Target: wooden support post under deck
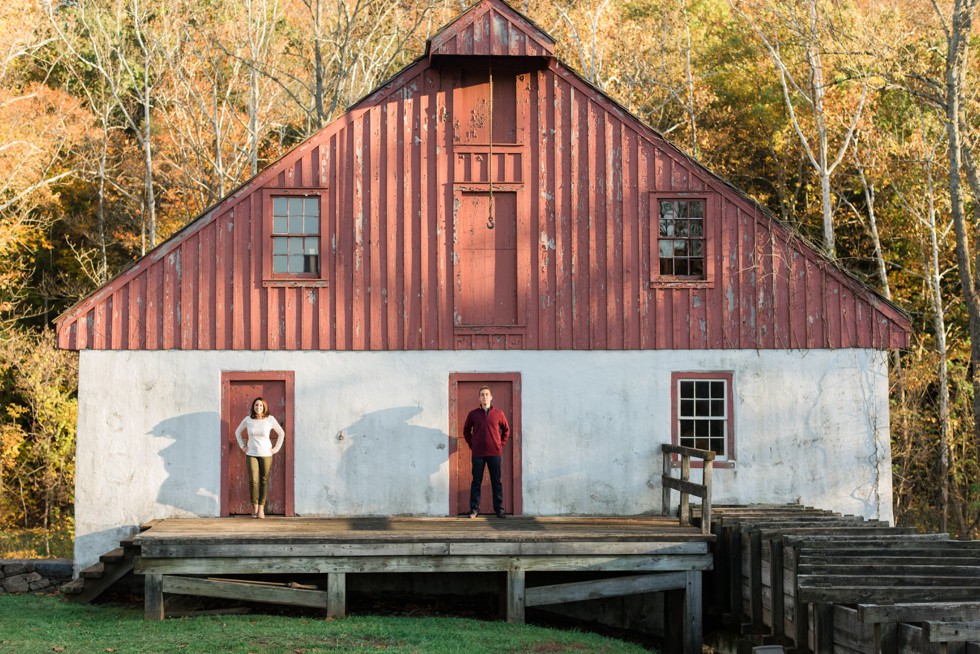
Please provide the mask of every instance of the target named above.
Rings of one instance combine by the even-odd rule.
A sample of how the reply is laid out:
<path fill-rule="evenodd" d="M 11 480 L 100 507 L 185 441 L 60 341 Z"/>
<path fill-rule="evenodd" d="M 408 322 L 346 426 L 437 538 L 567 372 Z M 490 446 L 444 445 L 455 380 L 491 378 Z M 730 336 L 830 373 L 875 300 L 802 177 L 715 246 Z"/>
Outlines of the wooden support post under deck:
<path fill-rule="evenodd" d="M 772 615 L 772 633 L 780 638 L 784 637 L 785 625 L 784 586 L 784 564 L 782 539 L 778 536 L 769 540 L 770 546 L 770 580 Z"/>
<path fill-rule="evenodd" d="M 815 654 L 833 654 L 834 650 L 834 622 L 833 617 L 834 605 L 829 603 L 813 604 L 814 624 L 814 650 Z"/>
<path fill-rule="evenodd" d="M 327 617 L 336 618 L 341 618 L 346 616 L 346 573 L 332 572 L 327 575 Z"/>
<path fill-rule="evenodd" d="M 749 568 L 751 627 L 752 633 L 760 633 L 764 632 L 763 600 L 761 535 L 758 530 L 748 531 L 749 551 Z"/>
<path fill-rule="evenodd" d="M 508 622 L 523 624 L 525 621 L 525 603 L 526 575 L 525 570 L 518 568 L 507 571 L 506 598 L 506 618 Z"/>
<path fill-rule="evenodd" d="M 702 571 L 687 571 L 684 604 L 684 654 L 700 654 L 702 650 L 703 638 L 702 599 Z"/>
<path fill-rule="evenodd" d="M 146 574 L 144 581 L 144 616 L 146 620 L 154 620 L 158 621 L 164 619 L 163 577 L 161 574 Z"/>

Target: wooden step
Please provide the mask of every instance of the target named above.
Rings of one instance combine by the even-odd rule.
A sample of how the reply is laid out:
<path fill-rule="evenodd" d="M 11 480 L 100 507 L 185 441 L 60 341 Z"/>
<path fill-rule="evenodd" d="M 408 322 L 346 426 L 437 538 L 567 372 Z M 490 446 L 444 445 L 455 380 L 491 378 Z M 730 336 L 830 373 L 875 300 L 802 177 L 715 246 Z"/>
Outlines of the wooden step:
<path fill-rule="evenodd" d="M 82 593 L 85 587 L 85 580 L 80 577 L 61 586 L 59 590 L 63 595 L 73 596 Z"/>
<path fill-rule="evenodd" d="M 120 547 L 115 549 L 100 556 L 100 561 L 107 564 L 118 563 L 124 560 L 126 552 L 124 548 Z"/>
<path fill-rule="evenodd" d="M 101 579 L 105 572 L 105 565 L 100 562 L 82 570 L 80 574 L 80 578 L 87 579 Z"/>

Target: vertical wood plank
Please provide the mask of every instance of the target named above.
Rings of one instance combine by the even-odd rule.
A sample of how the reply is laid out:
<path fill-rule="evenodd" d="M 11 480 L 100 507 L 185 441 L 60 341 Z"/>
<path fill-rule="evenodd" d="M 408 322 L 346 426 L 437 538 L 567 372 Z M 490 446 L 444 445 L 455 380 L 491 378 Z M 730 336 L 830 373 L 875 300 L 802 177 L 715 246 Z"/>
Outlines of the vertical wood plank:
<path fill-rule="evenodd" d="M 369 302 L 365 305 L 368 312 L 364 323 L 368 332 L 366 336 L 365 349 L 382 350 L 385 342 L 384 333 L 386 318 L 383 304 L 384 272 L 387 268 L 382 257 L 382 244 L 385 237 L 382 220 L 379 213 L 382 200 L 385 196 L 384 177 L 381 173 L 383 168 L 379 153 L 383 151 L 381 113 L 379 107 L 373 106 L 366 114 L 370 143 L 367 149 L 369 160 L 365 162 L 368 194 L 366 205 L 367 218 L 365 221 L 368 243 L 365 248 L 369 253 L 369 275 L 367 279 L 367 290 Z"/>
<path fill-rule="evenodd" d="M 734 203 L 724 199 L 722 203 L 723 209 L 722 214 L 724 225 L 722 232 L 721 247 L 723 251 L 723 282 L 719 285 L 723 292 L 721 300 L 724 318 L 723 327 L 723 348 L 738 348 L 740 341 L 740 299 L 741 301 L 739 266 L 738 209 Z"/>
<path fill-rule="evenodd" d="M 144 616 L 147 621 L 162 621 L 164 618 L 164 601 L 163 592 L 162 575 L 158 574 L 144 574 Z"/>
<path fill-rule="evenodd" d="M 411 181 L 411 191 L 409 199 L 405 202 L 408 214 L 404 223 L 406 232 L 405 241 L 405 263 L 406 269 L 405 286 L 406 308 L 406 349 L 422 349 L 421 320 L 422 307 L 420 292 L 422 280 L 421 243 L 422 239 L 420 235 L 422 222 L 421 216 L 422 172 L 420 168 L 420 112 L 419 81 L 417 77 L 411 81 L 406 88 L 405 107 L 405 178 Z"/>
<path fill-rule="evenodd" d="M 833 611 L 834 605 L 822 603 L 813 605 L 814 623 L 814 654 L 834 654 L 834 624 Z"/>
<path fill-rule="evenodd" d="M 604 267 L 606 280 L 605 329 L 605 347 L 609 349 L 623 349 L 623 267 L 622 178 L 621 123 L 607 116 L 604 122 L 605 171 L 602 195 L 606 200 L 604 235 L 605 256 Z"/>
<path fill-rule="evenodd" d="M 246 347 L 250 349 L 268 349 L 268 322 L 266 298 L 262 285 L 262 254 L 265 249 L 265 242 L 263 226 L 263 213 L 264 209 L 263 194 L 257 191 L 247 200 L 240 203 L 243 211 L 242 219 L 246 228 L 249 241 L 243 254 L 248 260 L 248 273 L 245 278 L 245 293 L 248 299 L 248 333 L 246 337 Z"/>
<path fill-rule="evenodd" d="M 158 265 L 162 270 L 162 278 L 158 292 L 162 299 L 160 306 L 162 325 L 160 348 L 168 350 L 174 349 L 179 337 L 180 326 L 179 322 L 181 257 L 179 248 L 164 256 L 162 260 Z"/>
<path fill-rule="evenodd" d="M 588 140 L 589 150 L 587 154 L 592 172 L 588 179 L 589 201 L 589 254 L 590 261 L 589 274 L 589 314 L 590 320 L 589 349 L 605 349 L 607 340 L 607 276 L 608 272 L 605 246 L 607 219 L 606 212 L 607 200 L 605 191 L 607 170 L 606 157 L 605 116 L 593 102 L 588 101 Z"/>
<path fill-rule="evenodd" d="M 638 172 L 638 206 L 637 211 L 639 250 L 639 267 L 640 329 L 640 348 L 651 349 L 656 345 L 656 294 L 649 286 L 654 274 L 653 248 L 656 247 L 652 239 L 654 221 L 652 211 L 651 192 L 655 183 L 656 154 L 653 146 L 643 142 L 639 147 Z"/>
<path fill-rule="evenodd" d="M 556 271 L 557 309 L 556 314 L 558 349 L 571 349 L 574 345 L 574 295 L 573 258 L 575 250 L 575 238 L 574 233 L 575 213 L 573 174 L 576 159 L 573 155 L 572 136 L 574 125 L 571 119 L 573 108 L 571 86 L 548 71 L 554 81 L 557 108 L 555 114 L 555 138 L 556 148 L 555 163 L 557 174 L 556 204 L 558 212 L 556 219 Z"/>
<path fill-rule="evenodd" d="M 346 573 L 329 573 L 327 576 L 327 617 L 334 618 L 342 618 L 346 616 Z"/>
<path fill-rule="evenodd" d="M 378 149 L 380 154 L 378 165 L 381 177 L 378 201 L 382 213 L 377 218 L 379 225 L 379 239 L 384 261 L 382 272 L 383 282 L 378 290 L 382 297 L 382 349 L 388 350 L 400 348 L 397 333 L 398 318 L 395 309 L 398 290 L 395 286 L 396 263 L 399 253 L 396 246 L 397 232 L 399 223 L 396 219 L 396 201 L 397 187 L 402 183 L 395 170 L 397 158 L 395 148 L 397 137 L 394 130 L 399 118 L 392 110 L 397 108 L 397 103 L 385 102 L 380 115 L 380 136 L 381 142 Z"/>
<path fill-rule="evenodd" d="M 506 620 L 511 623 L 523 624 L 525 621 L 525 603 L 526 575 L 524 570 L 519 568 L 514 568 L 507 571 L 506 608 Z"/>
<path fill-rule="evenodd" d="M 621 200 L 621 219 L 623 232 L 622 263 L 623 286 L 622 291 L 623 348 L 633 350 L 641 348 L 640 335 L 640 277 L 638 232 L 640 221 L 637 198 L 639 184 L 637 174 L 638 143 L 635 132 L 623 128 L 621 137 L 622 165 L 622 173 L 620 178 Z"/>
<path fill-rule="evenodd" d="M 452 181 L 452 131 L 449 121 L 449 105 L 453 90 L 452 76 L 437 75 L 435 79 L 436 85 L 433 89 L 434 119 L 436 127 L 435 159 L 437 164 L 435 184 L 436 204 L 435 210 L 437 225 L 436 235 L 437 239 L 436 283 L 437 301 L 436 315 L 438 334 L 438 349 L 453 349 L 453 304 L 451 259 L 453 250 L 451 208 L 453 200 Z"/>
<path fill-rule="evenodd" d="M 370 271 L 370 252 L 367 241 L 370 237 L 370 173 L 369 168 L 371 153 L 367 150 L 365 141 L 370 139 L 370 114 L 365 111 L 357 111 L 351 125 L 352 138 L 350 155 L 352 162 L 353 195 L 350 200 L 353 232 L 352 287 L 350 311 L 352 320 L 351 349 L 358 350 L 368 349 L 368 338 L 370 305 L 367 290 Z"/>
<path fill-rule="evenodd" d="M 685 654 L 701 654 L 703 641 L 702 598 L 702 573 L 699 569 L 694 571 L 687 571 L 684 595 L 684 618 L 683 649 Z"/>

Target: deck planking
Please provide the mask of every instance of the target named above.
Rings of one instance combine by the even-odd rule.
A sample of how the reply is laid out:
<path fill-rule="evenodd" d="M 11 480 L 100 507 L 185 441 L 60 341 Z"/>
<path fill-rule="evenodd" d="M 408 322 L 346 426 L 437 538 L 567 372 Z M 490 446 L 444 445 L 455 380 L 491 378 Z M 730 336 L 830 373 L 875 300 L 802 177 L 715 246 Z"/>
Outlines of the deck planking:
<path fill-rule="evenodd" d="M 380 517 L 352 518 L 282 518 L 272 517 L 261 520 L 246 518 L 172 518 L 159 521 L 135 538 L 142 547 L 160 542 L 204 543 L 233 540 L 256 543 L 301 543 L 305 542 L 348 543 L 446 542 L 451 543 L 478 542 L 602 542 L 617 541 L 640 542 L 712 542 L 715 536 L 701 534 L 697 528 L 679 525 L 676 519 L 656 516 L 630 518 L 602 517 L 510 517 L 505 520 L 492 518 Z"/>
<path fill-rule="evenodd" d="M 347 577 L 352 574 L 371 573 L 497 572 L 507 581 L 503 599 L 508 620 L 522 622 L 529 592 L 531 606 L 658 591 L 677 593 L 682 599 L 670 603 L 668 621 L 684 625 L 673 650 L 695 654 L 701 650 L 701 573 L 714 565 L 710 545 L 716 537 L 670 517 L 531 517 L 521 516 L 508 518 L 386 517 L 317 518 L 170 518 L 156 521 L 132 539 L 141 548 L 134 571 L 145 576 L 145 614 L 148 619 L 163 619 L 165 594 L 186 594 L 321 607 L 329 617 L 345 615 Z M 612 572 L 616 577 L 602 580 L 591 578 L 545 587 L 527 588 L 527 572 Z M 242 581 L 243 576 L 281 580 L 284 575 L 325 575 L 324 584 L 312 590 L 253 585 Z"/>

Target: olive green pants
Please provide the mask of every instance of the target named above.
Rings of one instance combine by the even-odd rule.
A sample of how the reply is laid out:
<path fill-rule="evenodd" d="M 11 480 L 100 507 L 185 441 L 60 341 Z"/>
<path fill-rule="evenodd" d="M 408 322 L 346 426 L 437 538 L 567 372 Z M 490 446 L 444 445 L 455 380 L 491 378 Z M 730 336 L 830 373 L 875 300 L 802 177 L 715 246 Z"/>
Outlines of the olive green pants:
<path fill-rule="evenodd" d="M 257 504 L 263 507 L 265 506 L 268 492 L 268 478 L 272 460 L 272 456 L 265 457 L 247 456 L 247 460 L 250 486 L 250 498 L 253 505 Z"/>

